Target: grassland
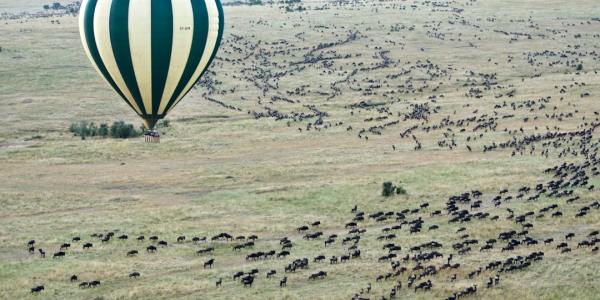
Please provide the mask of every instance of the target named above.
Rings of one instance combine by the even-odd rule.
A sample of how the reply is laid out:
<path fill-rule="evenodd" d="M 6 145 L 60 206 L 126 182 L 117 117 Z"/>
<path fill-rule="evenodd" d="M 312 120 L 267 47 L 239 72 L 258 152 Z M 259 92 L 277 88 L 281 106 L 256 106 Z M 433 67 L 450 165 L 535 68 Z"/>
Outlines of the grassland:
<path fill-rule="evenodd" d="M 502 188 L 516 189 L 553 179 L 542 171 L 564 162 L 582 162 L 582 156 L 558 156 L 568 143 L 552 148 L 547 158 L 538 151 L 511 156 L 511 148 L 483 152 L 483 146 L 508 140 L 514 136 L 502 130 L 523 128 L 526 134 L 543 133 L 546 127 L 560 126 L 560 131 L 578 131 L 599 112 L 600 75 L 596 56 L 589 54 L 599 48 L 600 22 L 592 20 L 600 14 L 596 1 L 559 1 L 461 1 L 448 3 L 464 12 L 443 11 L 426 1 L 398 1 L 336 5 L 318 1 L 302 3 L 309 11 L 286 13 L 281 5 L 225 6 L 226 26 L 223 46 L 208 78 L 220 82 L 208 96 L 241 109 L 233 110 L 206 100 L 208 85 L 202 82 L 172 113 L 159 145 L 144 144 L 142 139 L 78 139 L 66 131 L 70 123 L 85 119 L 99 123 L 120 119 L 138 124 L 139 120 L 93 70 L 81 49 L 76 17 L 2 19 L 0 26 L 0 104 L 3 115 L 0 126 L 0 299 L 129 299 L 349 299 L 369 282 L 374 283 L 370 298 L 387 295 L 394 282 L 375 283 L 375 276 L 389 271 L 389 264 L 375 262 L 385 252 L 376 237 L 385 225 L 368 220 L 362 227 L 368 230 L 361 244 L 362 257 L 340 265 L 314 264 L 310 270 L 288 274 L 288 287 L 280 289 L 277 281 L 264 278 L 266 270 L 276 269 L 281 279 L 284 265 L 295 258 L 345 254 L 346 248 L 339 243 L 324 249 L 322 240 L 304 241 L 294 228 L 320 219 L 322 232 L 343 236 L 354 205 L 369 213 L 377 211 L 397 211 L 429 201 L 430 207 L 418 214 L 441 228 L 412 235 L 402 231 L 394 242 L 405 248 L 435 239 L 444 245 L 444 253 L 450 253 L 458 225 L 447 223 L 447 217 L 429 220 L 429 212 L 444 208 L 447 197 L 476 189 L 485 193 L 483 211 L 500 216 L 501 222 L 484 220 L 465 225 L 470 236 L 481 241 L 496 237 L 499 231 L 520 228 L 506 219 L 506 207 L 520 214 L 558 202 L 565 217 L 536 219 L 530 236 L 540 239 L 552 237 L 560 241 L 567 232 L 575 232 L 578 241 L 600 226 L 597 209 L 582 218 L 573 217 L 580 207 L 598 199 L 599 177 L 590 177 L 597 190 L 575 189 L 580 199 L 571 206 L 562 199 L 543 197 L 536 202 L 514 201 L 495 209 L 489 200 Z M 416 293 L 406 288 L 399 291 L 399 298 L 431 299 L 447 297 L 458 290 L 477 283 L 480 289 L 474 299 L 600 299 L 600 257 L 586 249 L 575 249 L 569 254 L 561 254 L 552 246 L 521 247 L 511 253 L 474 251 L 454 259 L 463 266 L 457 271 L 442 271 L 434 278 L 432 291 Z M 193 243 L 174 244 L 176 236 L 210 236 L 222 232 L 259 236 L 255 250 L 279 249 L 278 239 L 286 235 L 296 242 L 290 258 L 248 262 L 243 257 L 251 251 L 231 252 L 232 243 L 211 243 L 216 249 L 214 256 L 197 257 Z M 174 245 L 153 255 L 125 256 L 129 249 L 143 250 L 148 243 L 131 240 L 101 245 L 97 239 L 93 251 L 83 251 L 77 243 L 64 259 L 41 258 L 27 253 L 26 242 L 33 238 L 50 254 L 74 236 L 91 241 L 90 234 L 116 230 L 131 236 L 156 234 Z M 464 140 L 480 131 L 452 132 L 460 146 L 451 150 L 437 143 L 447 139 L 441 130 L 415 132 L 423 148 L 415 152 L 414 141 L 398 135 L 414 124 L 439 124 L 445 117 L 456 119 L 495 113 L 515 116 L 499 121 L 498 128 L 469 143 L 475 151 L 467 151 Z M 408 113 L 414 103 L 441 107 L 426 120 L 404 120 L 399 125 L 359 139 L 357 132 L 372 125 L 364 119 L 384 115 L 376 111 L 347 109 L 360 101 L 385 101 L 392 112 Z M 545 251 L 545 259 L 523 271 L 502 275 L 502 283 L 490 289 L 483 288 L 490 272 L 470 280 L 465 274 L 491 261 L 534 251 Z M 359 31 L 359 39 L 332 49 L 352 56 L 324 69 L 318 62 L 301 71 L 288 66 L 302 60 L 305 50 L 263 55 L 277 48 L 310 48 L 322 43 L 343 40 L 350 31 Z M 345 125 L 307 128 L 308 120 L 255 118 L 247 111 L 264 112 L 266 106 L 286 114 L 311 111 L 304 105 L 312 105 L 329 114 L 324 123 Z M 363 91 L 351 82 L 341 84 L 341 94 L 330 100 L 317 93 L 352 72 L 352 63 L 380 64 L 380 50 L 389 50 L 392 67 L 359 72 L 355 77 Z M 521 102 L 551 96 L 546 110 L 493 108 L 504 102 Z M 468 72 L 497 75 L 491 90 L 484 90 L 482 99 L 467 96 L 470 81 L 483 89 L 482 77 Z M 260 277 L 250 289 L 230 279 L 235 271 L 260 268 Z M 259 88 L 244 80 L 252 74 L 276 73 L 288 68 L 296 74 L 262 82 Z M 34 10 L 45 3 L 6 0 L 0 7 L 0 12 Z M 530 64 L 526 53 L 546 50 L 586 52 L 588 56 L 538 57 Z M 385 199 L 379 195 L 382 181 L 400 183 L 409 193 Z M 299 102 L 268 101 L 302 84 L 311 85 L 306 95 L 290 95 Z M 81 290 L 67 279 L 74 273 L 84 280 L 102 280 L 102 287 Z M 388 80 L 392 85 L 367 96 L 364 89 L 371 79 Z M 417 91 L 387 98 L 382 95 L 409 81 Z M 330 274 L 324 281 L 308 282 L 308 274 L 323 269 Z M 412 67 L 413 73 L 392 80 L 384 76 Z M 42 283 L 47 289 L 40 295 L 31 296 L 28 289 Z M 207 257 L 216 257 L 214 269 L 201 268 Z M 494 97 L 513 89 L 518 92 L 512 99 Z M 531 33 L 532 39 L 493 31 Z M 440 68 L 416 68 L 420 59 Z M 132 270 L 143 273 L 137 280 L 126 278 Z M 545 114 L 574 113 L 558 120 Z M 214 288 L 214 282 L 223 276 L 223 288 Z M 405 25 L 399 32 L 389 32 L 390 26 Z M 459 274 L 456 283 L 447 279 L 454 273 Z M 581 73 L 571 63 L 584 64 Z M 556 86 L 571 86 L 562 94 Z M 247 50 L 256 44 L 263 52 Z M 446 39 L 431 38 L 441 32 Z M 431 262 L 441 266 L 445 258 Z M 275 45 L 281 39 L 292 43 Z M 437 78 L 430 75 L 444 69 Z M 223 58 L 241 59 L 230 63 Z"/>

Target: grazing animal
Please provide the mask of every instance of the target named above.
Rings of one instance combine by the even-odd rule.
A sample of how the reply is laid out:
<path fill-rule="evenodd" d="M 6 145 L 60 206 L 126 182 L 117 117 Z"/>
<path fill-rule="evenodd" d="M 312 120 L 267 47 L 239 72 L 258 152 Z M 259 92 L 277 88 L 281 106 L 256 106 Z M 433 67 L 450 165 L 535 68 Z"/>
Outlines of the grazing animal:
<path fill-rule="evenodd" d="M 206 267 L 212 268 L 213 265 L 215 260 L 214 259 L 210 259 L 203 264 L 203 268 L 208 268 Z"/>
<path fill-rule="evenodd" d="M 88 242 L 89 243 L 85 243 L 83 246 L 84 251 L 85 249 L 89 249 L 93 247 L 93 244 Z"/>
<path fill-rule="evenodd" d="M 136 278 L 140 277 L 141 274 L 140 273 L 136 271 L 137 272 L 133 272 L 129 274 L 129 277 L 132 278 Z"/>
<path fill-rule="evenodd" d="M 280 280 L 280 284 L 279 286 L 281 287 L 286 286 L 287 282 L 287 276 L 286 276 Z"/>
<path fill-rule="evenodd" d="M 44 250 L 40 248 L 38 250 L 39 254 L 40 252 L 40 257 L 43 258 L 45 258 L 45 254 L 46 254 Z"/>
<path fill-rule="evenodd" d="M 64 253 L 66 252 L 60 251 L 58 252 L 57 252 L 53 254 L 53 258 L 56 258 L 63 257 L 67 254 Z"/>
<path fill-rule="evenodd" d="M 138 255 L 139 251 L 138 253 L 138 250 L 132 250 L 127 252 L 127 256 L 134 256 Z"/>
<path fill-rule="evenodd" d="M 148 253 L 152 253 L 156 252 L 157 248 L 156 246 L 152 245 L 151 245 L 147 247 L 146 250 Z"/>
<path fill-rule="evenodd" d="M 242 277 L 242 282 L 244 287 L 251 287 L 254 280 L 254 277 L 252 276 L 247 276 L 243 278 Z"/>
<path fill-rule="evenodd" d="M 38 293 L 44 290 L 44 286 L 42 285 L 38 285 L 40 286 L 37 286 L 33 288 L 31 288 L 31 293 Z"/>
<path fill-rule="evenodd" d="M 277 273 L 276 270 L 271 270 L 267 273 L 266 277 L 267 275 L 267 278 L 270 278 Z"/>
<path fill-rule="evenodd" d="M 70 277 L 70 281 L 73 282 L 74 282 L 78 281 L 78 279 L 77 275 L 73 275 Z"/>
<path fill-rule="evenodd" d="M 327 276 L 327 272 L 323 271 L 320 271 L 316 273 L 310 275 L 308 279 L 311 280 L 319 279 L 323 279 Z"/>
<path fill-rule="evenodd" d="M 216 287 L 218 287 L 222 285 L 222 278 L 219 278 L 216 282 Z"/>

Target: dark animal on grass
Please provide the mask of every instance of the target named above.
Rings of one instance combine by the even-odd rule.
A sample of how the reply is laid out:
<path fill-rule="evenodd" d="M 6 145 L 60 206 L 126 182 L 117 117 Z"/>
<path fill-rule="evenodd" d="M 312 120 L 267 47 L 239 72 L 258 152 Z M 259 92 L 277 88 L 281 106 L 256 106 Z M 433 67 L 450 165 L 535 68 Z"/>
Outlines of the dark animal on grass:
<path fill-rule="evenodd" d="M 203 264 L 203 268 L 208 268 L 206 267 L 212 268 L 213 265 L 215 260 L 214 259 L 210 259 Z"/>
<path fill-rule="evenodd" d="M 280 280 L 280 287 L 286 286 L 287 282 L 287 276 L 284 277 L 284 278 Z"/>
<path fill-rule="evenodd" d="M 44 286 L 42 285 L 38 286 L 37 286 L 33 288 L 31 288 L 31 293 L 38 293 L 44 290 Z"/>
<path fill-rule="evenodd" d="M 78 279 L 77 275 L 73 275 L 70 277 L 70 281 L 73 282 L 74 282 L 78 281 Z"/>
<path fill-rule="evenodd" d="M 254 280 L 254 277 L 252 276 L 247 276 L 243 278 L 242 277 L 242 282 L 244 287 L 251 287 Z"/>
<path fill-rule="evenodd" d="M 146 250 L 147 252 L 152 253 L 156 252 L 157 248 L 156 246 L 152 245 L 151 245 L 147 247 Z"/>
<path fill-rule="evenodd" d="M 63 257 L 67 254 L 64 253 L 66 252 L 61 251 L 57 252 L 53 254 L 53 258 Z"/>
<path fill-rule="evenodd" d="M 216 287 L 218 287 L 222 285 L 222 278 L 219 278 L 216 282 Z"/>
<path fill-rule="evenodd" d="M 40 254 L 40 256 L 41 258 L 45 258 L 45 251 L 43 249 L 39 248 L 38 251 Z"/>
<path fill-rule="evenodd" d="M 93 247 L 93 244 L 91 243 L 86 243 L 83 245 L 83 249 L 89 249 Z"/>
<path fill-rule="evenodd" d="M 233 276 L 233 280 L 236 280 L 244 275 L 244 273 L 245 272 L 240 271 L 236 272 Z"/>
<path fill-rule="evenodd" d="M 327 276 L 327 272 L 323 271 L 320 271 L 316 273 L 310 275 L 308 279 L 311 280 L 319 279 L 323 279 Z"/>
<path fill-rule="evenodd" d="M 267 275 L 267 278 L 270 278 L 276 274 L 276 270 L 271 270 L 267 273 L 266 277 Z"/>
<path fill-rule="evenodd" d="M 138 250 L 132 250 L 127 252 L 127 256 L 135 256 L 139 254 Z"/>
<path fill-rule="evenodd" d="M 129 277 L 132 278 L 136 278 L 140 277 L 141 274 L 140 273 L 136 271 L 137 272 L 133 272 L 129 274 Z"/>
<path fill-rule="evenodd" d="M 196 253 L 197 255 L 209 253 L 214 251 L 214 248 L 212 247 L 206 247 L 208 248 L 198 250 Z"/>

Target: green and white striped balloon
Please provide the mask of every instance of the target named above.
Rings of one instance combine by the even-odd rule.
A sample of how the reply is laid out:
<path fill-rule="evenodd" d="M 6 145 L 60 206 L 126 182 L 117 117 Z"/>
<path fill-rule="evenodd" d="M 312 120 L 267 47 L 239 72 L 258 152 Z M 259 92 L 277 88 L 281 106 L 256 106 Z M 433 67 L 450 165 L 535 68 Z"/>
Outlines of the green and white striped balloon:
<path fill-rule="evenodd" d="M 165 116 L 190 90 L 213 60 L 221 41 L 224 23 L 223 10 L 219 0 L 83 0 L 80 11 L 80 33 L 85 51 L 93 65 L 112 87 L 144 120 L 149 128 L 153 128 L 156 122 Z"/>

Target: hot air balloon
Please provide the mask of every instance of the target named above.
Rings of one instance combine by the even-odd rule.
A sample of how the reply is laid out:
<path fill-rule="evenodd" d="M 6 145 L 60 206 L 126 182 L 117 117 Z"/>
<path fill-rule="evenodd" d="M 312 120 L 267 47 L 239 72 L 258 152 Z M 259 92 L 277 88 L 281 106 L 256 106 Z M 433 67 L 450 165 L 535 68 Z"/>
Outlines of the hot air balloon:
<path fill-rule="evenodd" d="M 190 90 L 210 65 L 216 54 L 222 37 L 224 23 L 223 10 L 219 0 L 84 0 L 80 9 L 79 27 L 84 50 L 97 71 L 119 95 L 144 121 L 148 129 L 152 132 L 156 123 L 167 115 Z"/>

